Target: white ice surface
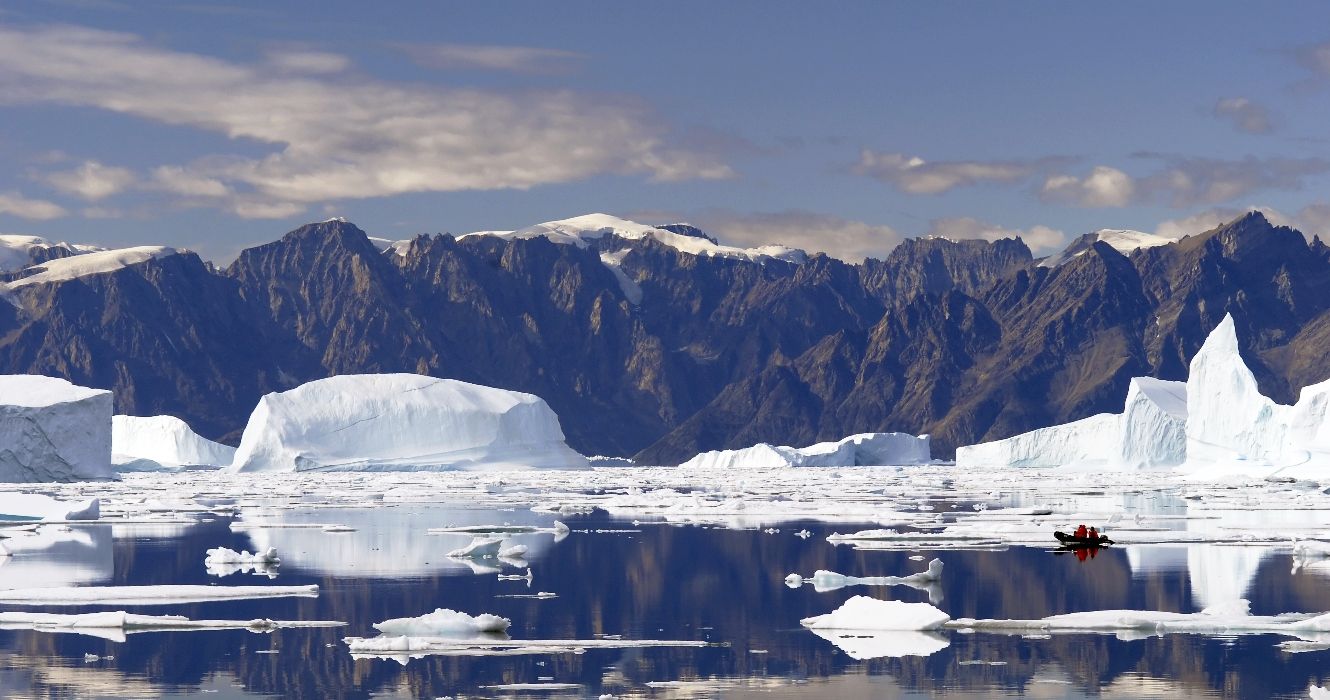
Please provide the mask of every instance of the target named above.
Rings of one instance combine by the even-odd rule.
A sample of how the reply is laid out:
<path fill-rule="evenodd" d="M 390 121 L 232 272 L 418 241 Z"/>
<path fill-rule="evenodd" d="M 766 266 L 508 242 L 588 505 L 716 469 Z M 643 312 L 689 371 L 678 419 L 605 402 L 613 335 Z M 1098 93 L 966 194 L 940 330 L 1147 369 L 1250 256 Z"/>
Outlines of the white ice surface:
<path fill-rule="evenodd" d="M 31 588 L 0 590 L 0 603 L 15 605 L 40 606 L 118 605 L 149 605 L 288 597 L 318 597 L 318 585 L 294 586 L 219 586 L 197 585 L 145 585 L 141 586 L 102 586 Z"/>
<path fill-rule="evenodd" d="M 0 521 L 27 519 L 64 521 L 83 520 L 97 520 L 100 512 L 100 501 L 95 498 L 76 503 L 58 501 L 47 495 L 0 491 Z"/>
<path fill-rule="evenodd" d="M 0 589 L 9 589 L 35 587 L 82 586 L 110 581 L 114 574 L 112 534 L 108 527 L 73 527 L 45 525 L 30 530 L 7 530 L 0 534 L 8 535 L 0 545 L 10 556 L 0 556 Z"/>
<path fill-rule="evenodd" d="M 567 447 L 556 415 L 543 400 L 533 395 L 413 374 L 383 374 L 375 375 L 344 375 L 310 382 L 293 390 L 265 395 L 250 417 L 230 471 L 339 471 L 502 470 L 540 468 L 573 469 L 587 467 L 586 459 Z"/>
<path fill-rule="evenodd" d="M 139 246 L 127 248 L 99 251 L 54 260 L 38 265 L 26 268 L 25 273 L 34 273 L 9 283 L 8 288 L 14 289 L 37 284 L 65 281 L 91 275 L 112 272 L 133 265 L 140 264 L 149 260 L 177 254 L 177 249 L 163 246 Z"/>
<path fill-rule="evenodd" d="M 110 461 L 112 392 L 78 386 L 63 379 L 34 375 L 0 375 L 0 460 L 0 482 L 22 483 L 41 482 L 62 482 L 109 479 L 114 477 Z"/>
<path fill-rule="evenodd" d="M 61 248 L 73 254 L 79 254 L 101 249 L 90 246 L 72 245 L 62 242 L 53 242 L 47 239 L 35 236 L 15 234 L 0 234 L 0 273 L 14 273 L 31 265 L 33 251 L 56 248 Z"/>
<path fill-rule="evenodd" d="M 112 421 L 112 462 L 118 466 L 131 466 L 137 464 L 141 471 L 143 460 L 158 465 L 165 470 L 197 466 L 221 467 L 230 465 L 237 449 L 202 438 L 183 421 L 172 416 L 143 417 L 116 415 Z"/>
<path fill-rule="evenodd" d="M 926 463 L 931 459 L 929 435 L 917 436 L 902 433 L 868 433 L 849 436 L 839 441 L 820 443 L 802 448 L 775 446 L 764 443 L 737 450 L 720 450 L 701 453 L 683 463 L 679 467 L 711 470 L 750 469 L 774 469 L 790 467 L 824 467 L 910 465 Z"/>
<path fill-rule="evenodd" d="M 276 547 L 270 547 L 263 551 L 251 553 L 247 550 L 237 551 L 221 547 L 206 550 L 205 564 L 275 564 L 280 563 Z"/>
<path fill-rule="evenodd" d="M 471 615 L 449 609 L 440 608 L 431 613 L 415 617 L 389 619 L 372 626 L 386 636 L 429 637 L 472 637 L 483 634 L 505 633 L 512 623 L 509 619 L 490 614 Z"/>
<path fill-rule="evenodd" d="M 61 614 L 7 611 L 0 613 L 0 629 L 30 629 L 35 631 L 80 633 L 123 642 L 126 634 L 145 632 L 225 630 L 241 629 L 256 632 L 268 632 L 285 628 L 340 627 L 346 623 L 331 621 L 285 621 L 266 619 L 236 620 L 197 620 L 175 615 L 156 616 L 133 614 L 122 611 L 70 614 Z"/>
<path fill-rule="evenodd" d="M 1137 249 L 1155 247 L 1175 242 L 1176 240 L 1140 231 L 1117 229 L 1102 229 L 1094 232 L 1095 240 L 1104 242 L 1123 254 L 1128 255 Z M 1039 266 L 1056 267 L 1085 253 L 1089 248 L 1081 246 L 1079 239 L 1064 249 L 1039 262 Z"/>
<path fill-rule="evenodd" d="M 1102 464 L 1118 450 L 1119 415 L 1105 413 L 1064 424 L 1039 429 L 1005 439 L 961 447 L 956 452 L 957 469 L 973 469 L 998 466 L 1045 468 L 1074 465 Z"/>

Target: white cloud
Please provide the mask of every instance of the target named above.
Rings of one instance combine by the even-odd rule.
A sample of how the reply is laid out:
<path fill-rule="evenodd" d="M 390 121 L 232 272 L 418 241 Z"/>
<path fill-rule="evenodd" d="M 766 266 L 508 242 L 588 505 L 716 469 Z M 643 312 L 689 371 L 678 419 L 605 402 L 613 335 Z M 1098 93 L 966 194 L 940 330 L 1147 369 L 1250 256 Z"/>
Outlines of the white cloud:
<path fill-rule="evenodd" d="M 1136 190 L 1136 183 L 1130 175 L 1113 167 L 1100 165 L 1094 167 L 1088 175 L 1082 178 L 1066 174 L 1050 176 L 1046 179 L 1040 191 L 1040 197 L 1046 201 L 1066 203 L 1089 208 L 1124 207 L 1132 200 Z"/>
<path fill-rule="evenodd" d="M 133 185 L 137 179 L 129 169 L 104 165 L 96 161 L 89 160 L 72 170 L 49 173 L 41 178 L 63 193 L 75 195 L 87 200 L 96 201 L 117 193 Z"/>
<path fill-rule="evenodd" d="M 956 240 L 979 239 L 989 241 L 1018 237 L 1023 240 L 1037 257 L 1062 249 L 1067 243 L 1066 236 L 1062 231 L 1041 225 L 1036 225 L 1026 229 L 1006 228 L 971 217 L 949 217 L 936 219 L 930 222 L 930 229 L 926 235 Z"/>
<path fill-rule="evenodd" d="M 1309 70 L 1322 76 L 1330 76 L 1330 42 L 1303 47 L 1296 52 L 1296 56 L 1299 62 Z"/>
<path fill-rule="evenodd" d="M 160 166 L 152 170 L 152 187 L 168 192 L 189 197 L 214 198 L 224 198 L 231 194 L 230 188 L 219 179 L 206 176 L 179 166 Z"/>
<path fill-rule="evenodd" d="M 272 51 L 267 54 L 267 60 L 270 65 L 278 70 L 291 73 L 322 74 L 338 73 L 350 68 L 351 62 L 347 57 L 339 54 L 324 51 L 310 50 L 285 49 Z"/>
<path fill-rule="evenodd" d="M 395 84 L 347 75 L 286 75 L 263 64 L 245 65 L 200 55 L 157 48 L 133 35 L 66 26 L 15 29 L 0 26 L 0 103 L 65 105 L 98 108 L 168 124 L 192 127 L 272 146 L 266 157 L 207 158 L 178 166 L 177 177 L 220 193 L 219 182 L 229 190 L 217 204 L 242 213 L 292 211 L 304 204 L 410 193 L 530 187 L 574 181 L 606 173 L 643 175 L 653 180 L 729 177 L 733 172 L 710 154 L 670 146 L 665 129 L 648 110 L 631 101 L 562 91 L 505 92 Z"/>
<path fill-rule="evenodd" d="M 46 220 L 58 218 L 67 215 L 65 209 L 57 204 L 44 200 L 28 198 L 17 192 L 10 191 L 8 192 L 0 192 L 0 214 L 6 214 L 32 220 Z"/>
<path fill-rule="evenodd" d="M 1249 157 L 1236 160 L 1185 157 L 1170 155 L 1145 153 L 1138 156 L 1161 160 L 1164 166 L 1160 171 L 1140 181 L 1140 188 L 1145 196 L 1163 199 L 1171 206 L 1179 208 L 1219 204 L 1267 190 L 1300 190 L 1307 177 L 1330 172 L 1330 161 L 1321 158 Z"/>
<path fill-rule="evenodd" d="M 1227 120 L 1238 130 L 1253 134 L 1268 133 L 1272 128 L 1270 118 L 1266 108 L 1244 97 L 1221 98 L 1214 107 L 1215 116 Z"/>
<path fill-rule="evenodd" d="M 584 55 L 566 50 L 519 46 L 460 44 L 400 44 L 400 48 L 419 64 L 430 68 L 472 70 L 487 70 L 520 73 L 539 74 L 563 73 L 575 69 Z"/>
<path fill-rule="evenodd" d="M 871 177 L 892 185 L 906 193 L 931 195 L 944 193 L 956 188 L 988 183 L 1011 183 L 1024 180 L 1040 170 L 1064 159 L 1054 158 L 1031 161 L 926 161 L 921 157 L 898 153 L 883 153 L 865 149 L 860 153 L 860 161 L 852 168 L 855 173 Z"/>

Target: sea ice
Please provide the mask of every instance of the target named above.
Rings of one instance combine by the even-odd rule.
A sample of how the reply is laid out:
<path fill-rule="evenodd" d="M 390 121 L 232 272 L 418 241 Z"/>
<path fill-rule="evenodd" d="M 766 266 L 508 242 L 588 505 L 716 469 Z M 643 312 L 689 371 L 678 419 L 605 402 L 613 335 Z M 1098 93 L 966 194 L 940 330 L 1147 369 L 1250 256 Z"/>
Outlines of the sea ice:
<path fill-rule="evenodd" d="M 0 375 L 0 446 L 0 482 L 71 482 L 114 478 L 110 460 L 112 395 L 109 391 L 78 386 L 63 379 L 34 375 Z"/>
<path fill-rule="evenodd" d="M 447 556 L 455 558 L 473 558 L 482 559 L 500 556 L 503 540 L 499 538 L 481 537 L 475 537 L 467 545 L 449 552 Z"/>
<path fill-rule="evenodd" d="M 276 547 L 269 547 L 262 552 L 251 553 L 245 549 L 239 552 L 223 547 L 206 550 L 205 564 L 259 564 L 270 565 L 280 563 Z"/>
<path fill-rule="evenodd" d="M 330 471 L 495 470 L 541 468 L 572 469 L 587 467 L 586 459 L 567 447 L 556 415 L 543 400 L 533 395 L 413 374 L 341 375 L 307 383 L 293 390 L 265 395 L 250 417 L 230 471 Z"/>
<path fill-rule="evenodd" d="M 112 460 L 118 471 L 147 471 L 174 470 L 191 467 L 220 467 L 230 465 L 237 449 L 207 440 L 192 431 L 185 422 L 172 416 L 143 417 L 116 415 L 112 421 Z"/>
<path fill-rule="evenodd" d="M 45 632 L 69 632 L 85 634 L 123 642 L 126 634 L 142 632 L 223 630 L 241 629 L 261 633 L 287 628 L 340 627 L 347 623 L 331 621 L 283 621 L 267 619 L 235 620 L 196 620 L 176 615 L 156 616 L 133 614 L 122 611 L 69 614 L 38 613 L 9 611 L 0 613 L 0 629 L 28 629 Z"/>

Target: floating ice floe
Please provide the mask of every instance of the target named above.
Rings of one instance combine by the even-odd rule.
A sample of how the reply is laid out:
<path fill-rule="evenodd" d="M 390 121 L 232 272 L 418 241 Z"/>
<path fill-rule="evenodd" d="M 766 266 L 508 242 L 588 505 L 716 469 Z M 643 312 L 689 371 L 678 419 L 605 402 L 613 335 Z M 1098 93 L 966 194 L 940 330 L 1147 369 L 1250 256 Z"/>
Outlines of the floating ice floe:
<path fill-rule="evenodd" d="M 115 475 L 111 467 L 111 429 L 112 395 L 110 391 L 77 386 L 63 379 L 34 375 L 0 375 L 0 446 L 0 482 L 22 483 L 43 482 L 68 482 L 112 479 Z"/>
<path fill-rule="evenodd" d="M 289 597 L 318 597 L 318 585 L 288 586 L 219 586 L 197 585 L 145 585 L 141 586 L 103 586 L 35 588 L 0 590 L 0 603 L 15 605 L 40 606 L 122 605 L 153 605 Z"/>
<path fill-rule="evenodd" d="M 484 634 L 500 634 L 506 632 L 512 623 L 509 619 L 490 614 L 482 614 L 475 616 L 449 609 L 437 609 L 433 612 L 416 617 L 391 619 L 372 625 L 384 635 L 399 637 L 471 637 Z"/>
<path fill-rule="evenodd" d="M 100 501 L 95 498 L 76 503 L 58 501 L 46 495 L 9 492 L 0 492 L 0 521 L 25 520 L 60 521 L 84 521 L 97 520 L 100 516 Z"/>
<path fill-rule="evenodd" d="M 563 469 L 587 468 L 586 458 L 567 447 L 556 415 L 544 401 L 534 395 L 412 374 L 341 375 L 310 382 L 293 390 L 265 395 L 251 415 L 230 471 L 362 471 Z"/>
<path fill-rule="evenodd" d="M 719 471 L 738 469 L 775 469 L 793 467 L 887 466 L 923 464 L 931 461 L 930 440 L 928 435 L 918 436 L 902 433 L 866 433 L 847 437 L 837 442 L 820 443 L 802 448 L 775 446 L 764 443 L 741 449 L 703 452 L 681 464 L 680 468 L 690 468 Z"/>
<path fill-rule="evenodd" d="M 950 628 L 1009 633 L 1034 632 L 1113 632 L 1128 638 L 1176 633 L 1233 635 L 1238 634 L 1278 634 L 1296 637 L 1321 637 L 1330 630 L 1330 613 L 1316 614 L 1284 614 L 1273 616 L 1250 615 L 1248 600 L 1233 600 L 1193 613 L 1181 613 L 1133 610 L 1106 610 L 1063 614 L 1035 620 L 1013 620 L 960 618 L 947 623 Z"/>
<path fill-rule="evenodd" d="M 500 538 L 482 537 L 476 537 L 465 546 L 449 552 L 447 556 L 454 558 L 463 558 L 482 559 L 499 557 L 504 539 Z"/>
<path fill-rule="evenodd" d="M 345 622 L 325 621 L 284 621 L 265 619 L 237 620 L 195 620 L 180 616 L 153 616 L 128 613 L 124 611 L 71 614 L 16 612 L 0 612 L 0 629 L 28 629 L 45 632 L 77 633 L 123 642 L 127 634 L 148 632 L 225 630 L 241 629 L 259 633 L 266 633 L 285 628 L 320 628 L 345 626 Z"/>
<path fill-rule="evenodd" d="M 268 547 L 265 551 L 252 553 L 246 550 L 237 551 L 221 547 L 206 550 L 205 563 L 218 564 L 276 564 L 280 563 L 276 547 Z"/>
<path fill-rule="evenodd" d="M 112 461 L 117 471 L 159 471 L 195 468 L 216 468 L 231 465 L 236 449 L 201 437 L 179 418 L 164 415 L 148 417 L 117 415 L 112 418 Z"/>

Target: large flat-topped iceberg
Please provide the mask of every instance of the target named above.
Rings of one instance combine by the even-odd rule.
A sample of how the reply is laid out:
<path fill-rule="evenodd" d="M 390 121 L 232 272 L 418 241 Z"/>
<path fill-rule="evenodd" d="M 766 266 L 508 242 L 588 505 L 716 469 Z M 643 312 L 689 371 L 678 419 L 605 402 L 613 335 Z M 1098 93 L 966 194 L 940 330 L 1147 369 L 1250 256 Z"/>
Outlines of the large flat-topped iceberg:
<path fill-rule="evenodd" d="M 13 289 L 36 284 L 65 281 L 89 275 L 111 272 L 133 265 L 140 264 L 149 260 L 177 254 L 178 250 L 164 246 L 138 246 L 128 248 L 98 251 L 54 260 L 27 268 L 25 272 L 34 273 L 9 283 L 8 288 Z"/>
<path fill-rule="evenodd" d="M 372 375 L 345 375 L 314 381 L 288 391 L 265 395 L 250 417 L 230 471 L 364 471 L 558 469 L 586 468 L 587 460 L 567 446 L 556 415 L 543 400 L 533 395 L 413 374 L 380 374 Z"/>
<path fill-rule="evenodd" d="M 600 213 L 594 213 L 567 219 L 548 222 L 513 231 L 485 231 L 465 234 L 459 237 L 484 236 L 512 239 L 546 238 L 555 243 L 586 247 L 589 243 L 611 235 L 630 240 L 653 239 L 667 246 L 688 254 L 702 256 L 736 258 L 752 260 L 775 259 L 801 263 L 807 258 L 804 251 L 779 245 L 768 245 L 755 248 L 741 248 L 717 244 L 705 238 L 686 235 Z"/>
<path fill-rule="evenodd" d="M 0 375 L 0 481 L 15 483 L 40 482 L 67 482 L 114 478 L 111 466 L 111 429 L 112 395 L 109 391 L 77 386 L 63 379 L 34 375 Z"/>
<path fill-rule="evenodd" d="M 697 468 L 711 470 L 738 469 L 767 469 L 793 467 L 890 466 L 922 464 L 931 461 L 930 436 L 916 436 L 904 433 L 865 433 L 847 437 L 839 441 L 820 443 L 802 448 L 775 446 L 764 443 L 741 449 L 702 452 L 679 466 L 683 468 Z"/>
<path fill-rule="evenodd" d="M 115 415 L 112 422 L 112 461 L 118 471 L 141 471 L 174 470 L 192 467 L 218 467 L 231 465 L 236 449 L 201 437 L 183 421 L 172 416 L 143 417 Z"/>

